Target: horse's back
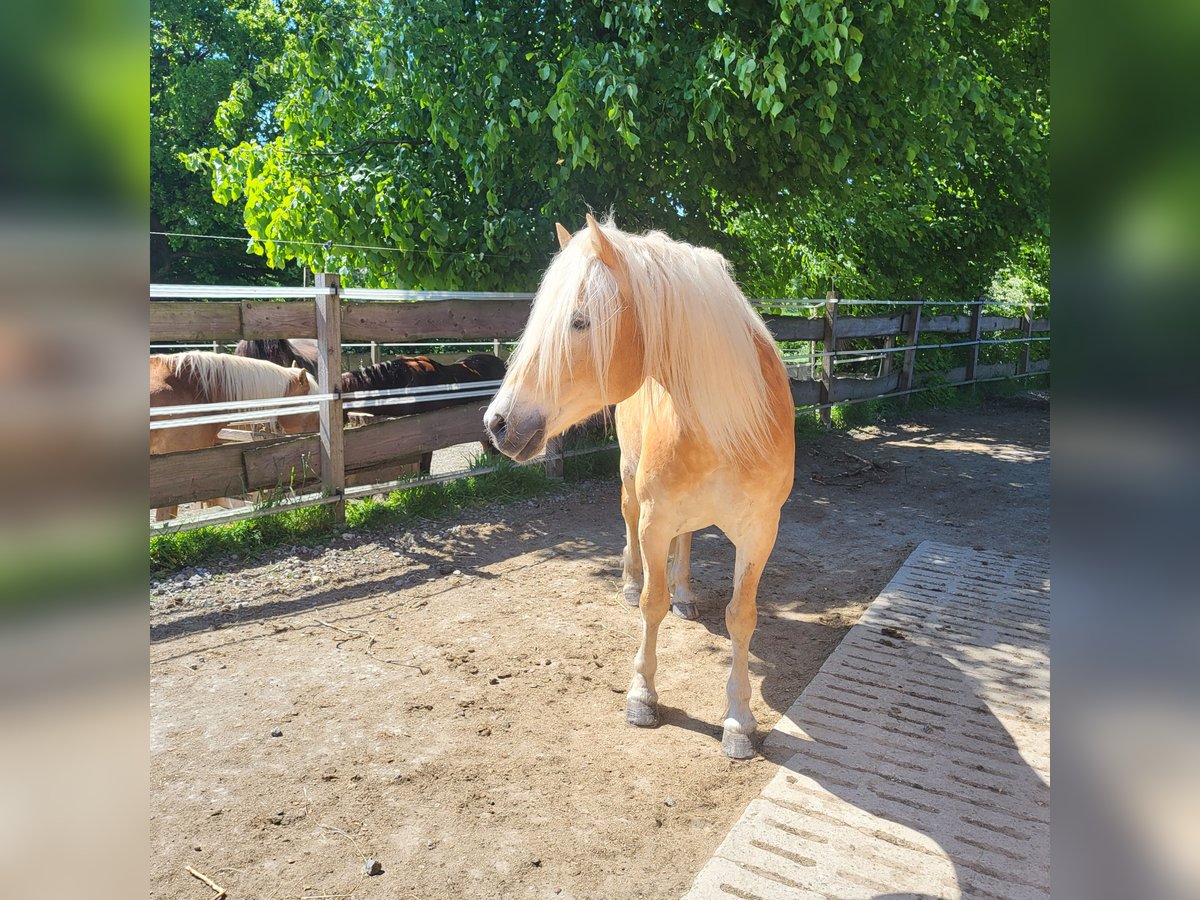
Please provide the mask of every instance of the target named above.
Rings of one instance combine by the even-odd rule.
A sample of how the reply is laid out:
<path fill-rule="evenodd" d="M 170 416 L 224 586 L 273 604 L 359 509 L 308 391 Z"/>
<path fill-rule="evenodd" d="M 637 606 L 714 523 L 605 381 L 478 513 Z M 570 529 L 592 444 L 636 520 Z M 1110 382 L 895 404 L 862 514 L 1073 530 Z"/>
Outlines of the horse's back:
<path fill-rule="evenodd" d="M 486 381 L 503 379 L 507 371 L 507 367 L 503 360 L 493 354 L 483 353 L 476 353 L 463 358 L 457 363 L 479 376 L 474 380 Z"/>

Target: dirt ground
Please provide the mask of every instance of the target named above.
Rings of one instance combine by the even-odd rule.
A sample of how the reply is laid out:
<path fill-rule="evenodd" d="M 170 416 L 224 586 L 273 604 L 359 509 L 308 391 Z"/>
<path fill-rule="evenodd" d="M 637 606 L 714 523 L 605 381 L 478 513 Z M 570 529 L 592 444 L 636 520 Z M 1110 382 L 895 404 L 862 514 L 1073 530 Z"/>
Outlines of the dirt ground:
<path fill-rule="evenodd" d="M 731 587 L 732 547 L 717 531 L 695 539 L 693 580 L 703 617 L 691 623 L 670 616 L 662 629 L 658 686 L 665 722 L 654 731 L 626 727 L 622 713 L 639 631 L 639 614 L 616 599 L 623 535 L 615 481 L 586 483 L 552 498 L 469 511 L 456 523 L 376 535 L 348 534 L 328 549 L 284 550 L 254 563 L 192 571 L 151 585 L 151 897 L 209 899 L 213 892 L 185 871 L 191 865 L 238 898 L 450 898 L 454 897 L 663 898 L 679 896 L 775 767 L 768 759 L 737 763 L 720 756 L 719 731 L 729 656 L 722 611 Z M 795 489 L 759 594 L 760 624 L 752 645 L 751 672 L 760 737 L 775 723 L 916 544 L 926 539 L 1045 557 L 1049 538 L 1049 407 L 1029 397 L 974 409 L 920 413 L 913 421 L 803 439 L 798 448 Z M 383 874 L 364 875 L 367 857 L 380 861 Z"/>

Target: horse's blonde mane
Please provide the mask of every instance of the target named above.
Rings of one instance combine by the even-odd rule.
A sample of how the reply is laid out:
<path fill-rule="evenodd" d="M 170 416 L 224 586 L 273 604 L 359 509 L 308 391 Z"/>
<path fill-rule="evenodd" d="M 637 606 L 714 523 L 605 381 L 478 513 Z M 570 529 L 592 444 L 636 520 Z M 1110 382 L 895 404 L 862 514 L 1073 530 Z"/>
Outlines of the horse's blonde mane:
<path fill-rule="evenodd" d="M 268 399 L 284 396 L 298 370 L 286 368 L 267 361 L 208 351 L 195 350 L 162 357 L 170 361 L 179 375 L 190 374 L 207 402 Z M 309 393 L 319 393 L 315 379 L 308 372 Z"/>
<path fill-rule="evenodd" d="M 727 261 L 716 251 L 673 240 L 657 230 L 641 235 L 625 234 L 606 221 L 601 227 L 623 261 L 630 281 L 633 308 L 644 348 L 644 377 L 655 379 L 669 394 L 681 422 L 704 437 L 724 458 L 743 460 L 754 458 L 766 444 L 772 416 L 759 354 L 762 345 L 777 354 L 773 338 L 731 277 Z M 603 384 L 610 360 L 623 349 L 615 345 L 619 300 L 617 284 L 612 272 L 596 257 L 594 242 L 587 231 L 580 231 L 553 260 L 543 279 L 524 335 L 509 368 L 536 365 L 538 383 L 552 398 L 558 394 L 563 373 L 570 371 L 571 322 L 579 313 L 588 317 L 590 351 Z"/>

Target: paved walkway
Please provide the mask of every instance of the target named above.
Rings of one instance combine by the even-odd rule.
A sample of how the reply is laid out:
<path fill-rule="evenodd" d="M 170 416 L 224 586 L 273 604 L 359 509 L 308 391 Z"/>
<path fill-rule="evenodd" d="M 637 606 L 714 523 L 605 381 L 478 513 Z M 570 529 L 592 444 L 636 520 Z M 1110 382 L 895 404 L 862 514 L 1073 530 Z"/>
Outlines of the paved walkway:
<path fill-rule="evenodd" d="M 1048 898 L 1049 892 L 1049 574 L 1046 562 L 927 542 L 918 547 L 832 655 L 766 741 L 766 753 L 785 762 L 698 875 L 686 898 L 839 898 L 921 897 Z"/>

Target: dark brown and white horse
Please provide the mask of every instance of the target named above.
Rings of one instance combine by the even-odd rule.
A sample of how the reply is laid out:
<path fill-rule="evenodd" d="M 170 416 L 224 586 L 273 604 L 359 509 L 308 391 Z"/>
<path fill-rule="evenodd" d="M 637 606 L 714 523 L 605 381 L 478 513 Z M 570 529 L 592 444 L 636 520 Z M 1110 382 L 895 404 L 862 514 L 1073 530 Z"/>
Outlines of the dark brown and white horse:
<path fill-rule="evenodd" d="M 297 365 L 316 375 L 319 352 L 317 340 L 311 339 L 292 339 L 284 340 L 266 339 L 264 340 L 243 340 L 238 343 L 234 352 L 236 356 L 268 361 L 287 368 Z"/>

